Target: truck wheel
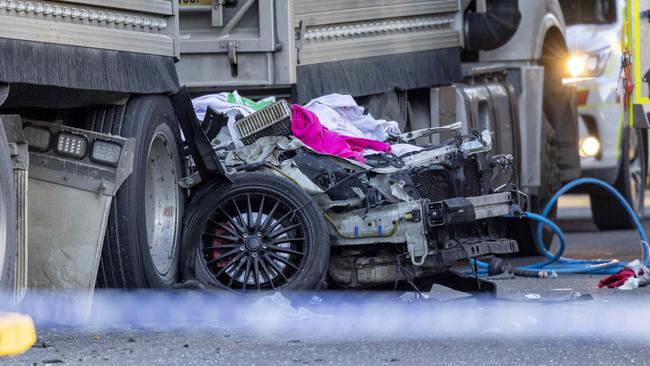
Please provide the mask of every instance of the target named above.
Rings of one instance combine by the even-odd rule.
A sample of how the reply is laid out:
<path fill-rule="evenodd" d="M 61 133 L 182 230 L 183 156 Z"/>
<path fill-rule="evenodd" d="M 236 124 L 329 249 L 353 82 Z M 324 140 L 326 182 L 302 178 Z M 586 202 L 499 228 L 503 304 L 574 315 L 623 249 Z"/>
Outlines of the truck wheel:
<path fill-rule="evenodd" d="M 6 291 L 12 294 L 14 285 L 14 270 L 16 250 L 16 199 L 11 158 L 4 129 L 0 123 L 0 292 Z M 0 304 L 4 301 L 0 300 Z"/>
<path fill-rule="evenodd" d="M 647 134 L 645 130 L 624 128 L 623 133 L 621 155 L 621 164 L 618 177 L 613 186 L 626 198 L 640 219 L 643 215 L 647 170 Z M 611 230 L 630 229 L 634 228 L 634 223 L 620 203 L 610 194 L 590 193 L 592 214 L 594 222 L 600 230 Z"/>
<path fill-rule="evenodd" d="M 181 142 L 179 129 L 169 99 L 163 96 L 139 96 L 130 99 L 125 106 L 111 107 L 91 112 L 88 119 L 89 129 L 136 139 L 133 172 L 123 184 L 113 200 L 107 228 L 98 277 L 98 285 L 102 287 L 121 288 L 167 288 L 177 283 L 180 232 L 184 203 L 184 193 L 177 183 L 182 176 L 182 163 L 179 151 Z"/>
<path fill-rule="evenodd" d="M 186 234 L 183 247 L 188 253 L 194 253 L 194 275 L 202 283 L 230 290 L 243 291 L 280 290 L 312 290 L 320 287 L 326 274 L 329 261 L 330 241 L 329 230 L 321 212 L 310 196 L 289 180 L 264 173 L 243 173 L 233 176 L 233 184 L 223 188 L 223 183 L 209 184 L 201 189 L 196 195 L 200 200 L 192 200 L 186 218 Z"/>
<path fill-rule="evenodd" d="M 555 193 L 559 187 L 559 177 L 560 173 L 558 165 L 558 161 L 559 157 L 555 130 L 546 117 L 543 115 L 542 126 L 541 177 L 541 184 L 536 195 L 531 195 L 529 202 L 529 211 L 537 213 L 541 213 L 549 200 Z M 535 239 L 537 227 L 537 223 L 527 220 L 526 224 L 520 225 L 510 233 L 518 242 L 519 250 L 518 255 L 523 256 L 532 256 L 541 255 L 535 244 Z M 543 240 L 546 248 L 550 247 L 554 235 L 552 231 L 545 227 L 543 230 Z M 555 220 L 557 211 L 555 206 L 548 215 L 549 219 Z"/>

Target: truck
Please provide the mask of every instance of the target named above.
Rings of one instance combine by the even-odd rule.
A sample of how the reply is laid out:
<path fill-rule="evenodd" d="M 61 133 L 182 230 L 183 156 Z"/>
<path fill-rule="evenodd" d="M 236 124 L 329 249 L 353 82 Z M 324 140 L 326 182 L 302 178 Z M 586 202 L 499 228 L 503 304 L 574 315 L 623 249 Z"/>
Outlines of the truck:
<path fill-rule="evenodd" d="M 227 4 L 211 7 L 209 1 L 181 3 L 180 13 L 182 57 L 177 66 L 179 77 L 194 95 L 234 89 L 253 97 L 289 95 L 299 104 L 328 93 L 351 94 L 376 117 L 399 122 L 403 130 L 438 126 L 458 120 L 466 122 L 465 130 L 490 128 L 498 138 L 496 152 L 516 155 L 522 189 L 530 194 L 532 211 L 539 211 L 561 183 L 580 176 L 574 89 L 561 83 L 568 75 L 565 66 L 569 58 L 562 9 L 557 1 L 529 2 L 510 1 L 495 3 L 487 1 L 416 1 L 360 4 L 309 2 L 277 3 L 272 23 L 263 15 L 272 13 L 265 5 L 231 7 Z M 521 238 L 523 254 L 536 254 L 528 228 L 513 228 L 513 235 Z M 221 19 L 231 13 L 232 17 L 225 28 L 213 24 L 214 17 Z M 277 34 L 275 43 L 268 43 L 269 34 Z M 495 20 L 500 17 L 506 19 L 503 24 Z"/>
<path fill-rule="evenodd" d="M 0 0 L 0 150 L 0 286 L 11 293 L 11 302 L 17 302 L 29 291 L 75 289 L 90 292 L 96 287 L 125 288 L 168 288 L 206 268 L 210 257 L 199 255 L 195 244 L 202 227 L 194 221 L 199 203 L 230 189 L 250 195 L 279 190 L 307 192 L 285 177 L 282 183 L 245 171 L 231 177 L 201 127 L 208 122 L 195 120 L 190 97 L 232 89 L 252 98 L 273 95 L 302 104 L 317 96 L 333 93 L 351 94 L 375 116 L 398 122 L 403 131 L 441 128 L 418 139 L 418 144 L 436 147 L 427 159 L 452 160 L 435 156 L 445 151 L 470 159 L 473 144 L 488 145 L 501 162 L 513 159 L 510 180 L 516 180 L 516 191 L 495 198 L 488 182 L 482 182 L 476 198 L 454 193 L 438 202 L 418 201 L 428 216 L 413 208 L 400 213 L 421 235 L 396 244 L 410 267 L 442 253 L 437 247 L 455 250 L 452 262 L 485 254 L 515 251 L 517 246 L 508 241 L 502 251 L 492 244 L 457 246 L 445 235 L 430 241 L 431 228 L 424 229 L 424 218 L 456 208 L 475 212 L 462 219 L 490 232 L 484 212 L 506 213 L 525 194 L 532 210 L 540 210 L 558 185 L 579 175 L 576 113 L 573 89 L 562 84 L 567 53 L 562 12 L 557 1 L 378 0 L 321 2 L 310 0 L 150 0 L 134 2 L 115 0 L 18 1 Z M 398 270 L 384 271 L 385 267 L 401 267 L 401 259 L 384 257 L 374 260 L 387 244 L 378 239 L 368 241 L 371 255 L 354 242 L 332 250 L 317 249 L 320 264 L 308 279 L 298 270 L 297 282 L 286 280 L 277 288 L 301 288 L 300 283 L 319 286 L 324 279 L 356 278 L 342 284 L 371 286 L 403 277 Z M 262 199 L 258 215 L 249 207 L 212 235 L 236 237 L 243 256 L 250 259 L 265 244 L 244 226 L 271 215 Z M 310 221 L 303 234 L 329 243 L 337 222 L 349 225 L 337 234 L 345 238 L 363 216 L 357 212 L 317 227 Z M 235 273 L 232 268 L 205 276 L 223 285 L 224 272 L 243 289 L 261 287 L 247 276 L 256 261 L 238 259 Z M 530 224 L 510 219 L 496 238 L 514 237 L 524 253 L 533 253 Z M 274 278 L 284 277 L 284 269 L 305 268 L 305 261 L 286 263 L 294 250 L 286 245 L 281 256 L 267 263 Z M 395 215 L 395 209 L 371 207 L 369 214 L 379 220 Z M 464 240 L 473 235 L 461 225 L 454 228 Z M 462 131 L 441 127 L 462 120 Z M 213 208 L 227 203 L 228 196 L 223 197 Z M 496 176 L 493 181 L 504 183 L 506 176 Z M 444 141 L 459 141 L 454 149 Z M 244 232 L 230 233 L 236 225 Z M 500 210 L 489 211 L 492 203 Z M 327 271 L 337 266 L 344 271 Z"/>
<path fill-rule="evenodd" d="M 571 54 L 567 66 L 573 78 L 580 78 L 575 82 L 579 117 L 579 141 L 582 175 L 586 177 L 595 177 L 613 185 L 632 205 L 639 218 L 643 216 L 647 171 L 648 142 L 646 129 L 631 127 L 625 116 L 624 107 L 626 103 L 621 83 L 621 74 L 623 54 L 623 33 L 627 9 L 625 1 L 604 1 L 584 2 L 567 0 L 561 2 L 567 23 L 567 39 Z M 604 230 L 633 228 L 633 222 L 620 206 L 613 201 L 610 195 L 594 189 L 586 191 L 590 194 L 592 217 L 598 228 Z"/>

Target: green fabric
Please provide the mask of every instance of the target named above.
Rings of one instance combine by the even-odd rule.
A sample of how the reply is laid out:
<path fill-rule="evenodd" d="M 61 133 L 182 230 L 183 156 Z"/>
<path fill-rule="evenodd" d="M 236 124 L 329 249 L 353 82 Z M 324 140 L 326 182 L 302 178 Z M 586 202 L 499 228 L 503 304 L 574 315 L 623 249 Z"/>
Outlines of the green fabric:
<path fill-rule="evenodd" d="M 260 100 L 256 102 L 248 98 L 241 96 L 235 91 L 228 93 L 228 98 L 227 100 L 229 103 L 243 105 L 252 108 L 256 111 L 268 106 L 276 101 L 274 97 L 270 97 Z"/>

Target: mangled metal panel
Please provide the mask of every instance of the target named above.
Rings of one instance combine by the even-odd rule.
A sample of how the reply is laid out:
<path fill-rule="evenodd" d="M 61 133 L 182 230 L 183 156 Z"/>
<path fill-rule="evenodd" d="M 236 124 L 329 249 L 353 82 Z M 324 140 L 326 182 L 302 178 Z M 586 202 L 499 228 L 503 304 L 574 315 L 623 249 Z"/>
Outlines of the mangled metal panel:
<path fill-rule="evenodd" d="M 249 145 L 225 153 L 224 162 L 229 171 L 258 167 L 289 178 L 314 197 L 330 225 L 333 246 L 343 247 L 352 246 L 356 247 L 383 244 L 405 244 L 408 256 L 414 265 L 423 265 L 429 256 L 439 252 L 430 247 L 441 244 L 443 249 L 452 251 L 441 260 L 457 255 L 455 251 L 459 248 L 464 250 L 463 243 L 469 243 L 467 256 L 487 252 L 495 245 L 486 239 L 459 238 L 458 248 L 446 248 L 447 244 L 432 239 L 428 236 L 446 225 L 472 225 L 481 220 L 507 215 L 518 209 L 519 196 L 509 191 L 493 193 L 485 190 L 495 166 L 507 167 L 511 160 L 505 156 L 499 156 L 495 159 L 487 158 L 493 144 L 488 130 L 481 133 L 476 131 L 466 136 L 457 135 L 455 139 L 440 147 L 429 147 L 402 157 L 392 157 L 378 167 L 334 156 L 316 153 L 296 139 L 289 136 L 266 136 Z M 413 132 L 404 136 L 407 140 L 435 133 L 458 131 L 462 127 L 459 123 L 447 126 Z M 495 249 L 507 252 L 517 246 L 508 242 L 504 249 L 500 247 Z"/>

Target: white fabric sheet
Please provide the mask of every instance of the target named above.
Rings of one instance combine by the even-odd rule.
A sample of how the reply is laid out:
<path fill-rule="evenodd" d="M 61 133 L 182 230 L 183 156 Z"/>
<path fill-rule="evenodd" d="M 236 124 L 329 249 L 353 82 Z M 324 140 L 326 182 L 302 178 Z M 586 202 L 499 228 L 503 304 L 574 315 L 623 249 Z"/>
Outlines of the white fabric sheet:
<path fill-rule="evenodd" d="M 334 94 L 330 94 L 315 99 L 303 106 L 316 114 L 323 125 L 332 131 L 342 135 L 372 139 L 382 141 L 386 141 L 390 136 L 399 134 L 400 132 L 397 122 L 393 121 L 379 120 L 375 119 L 371 114 L 363 115 L 364 108 L 360 107 L 350 95 Z"/>

